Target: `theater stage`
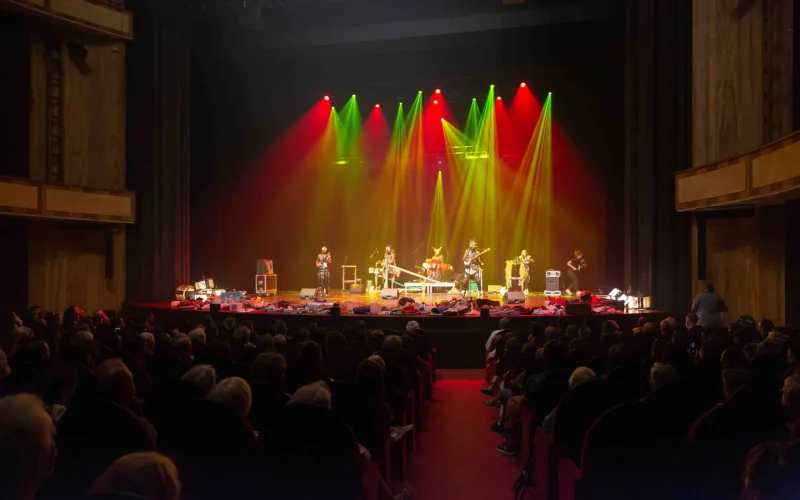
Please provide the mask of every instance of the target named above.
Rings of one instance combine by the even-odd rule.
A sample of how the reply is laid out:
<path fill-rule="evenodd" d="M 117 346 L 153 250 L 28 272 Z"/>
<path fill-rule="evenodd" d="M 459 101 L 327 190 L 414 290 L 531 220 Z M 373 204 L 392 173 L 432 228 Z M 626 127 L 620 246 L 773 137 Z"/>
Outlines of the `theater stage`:
<path fill-rule="evenodd" d="M 397 299 L 381 299 L 379 293 L 357 294 L 337 291 L 330 294 L 327 301 L 343 304 L 341 317 L 332 317 L 327 314 L 303 314 L 291 311 L 279 312 L 267 312 L 255 309 L 233 311 L 223 310 L 213 313 L 207 309 L 172 307 L 170 302 L 147 302 L 128 304 L 136 311 L 150 310 L 154 313 L 157 324 L 174 325 L 199 322 L 203 316 L 212 315 L 219 324 L 229 315 L 235 315 L 239 319 L 252 321 L 256 329 L 262 331 L 279 319 L 285 322 L 289 328 L 306 326 L 312 322 L 320 326 L 342 325 L 346 324 L 352 326 L 359 321 L 364 321 L 369 329 L 399 332 L 405 331 L 405 324 L 412 319 L 418 322 L 422 328 L 431 334 L 434 345 L 437 349 L 437 365 L 442 368 L 482 368 L 484 363 L 484 344 L 490 332 L 496 329 L 501 316 L 481 317 L 474 300 L 472 309 L 467 315 L 450 315 L 418 314 L 409 315 L 383 314 L 373 315 L 348 313 L 348 303 L 369 304 L 374 302 L 382 306 L 397 307 Z M 524 314 L 511 316 L 511 327 L 515 332 L 525 333 L 535 320 L 546 326 L 573 324 L 589 326 L 598 331 L 604 320 L 614 320 L 623 328 L 633 328 L 640 316 L 644 316 L 650 321 L 659 322 L 668 315 L 663 311 L 645 310 L 625 313 L 595 314 L 577 316 L 559 315 Z M 266 299 L 267 303 L 287 302 L 294 308 L 301 307 L 312 301 L 300 299 L 299 292 L 281 292 Z M 458 297 L 453 295 L 442 293 L 431 294 L 409 293 L 400 295 L 411 297 L 418 303 L 432 304 Z M 546 297 L 541 293 L 528 295 L 522 307 L 529 309 L 544 306 Z M 503 297 L 487 295 L 487 299 L 500 302 Z"/>

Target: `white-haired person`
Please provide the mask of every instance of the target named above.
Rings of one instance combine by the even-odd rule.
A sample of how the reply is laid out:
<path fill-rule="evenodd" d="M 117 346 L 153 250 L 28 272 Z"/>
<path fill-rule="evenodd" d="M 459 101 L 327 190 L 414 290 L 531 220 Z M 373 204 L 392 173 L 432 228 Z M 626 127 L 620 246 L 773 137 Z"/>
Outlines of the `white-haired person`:
<path fill-rule="evenodd" d="M 17 499 L 34 499 L 42 483 L 52 472 L 55 466 L 56 459 L 55 426 L 42 401 L 36 396 L 29 394 L 20 394 L 0 398 L 0 498 Z"/>
<path fill-rule="evenodd" d="M 200 388 L 206 397 L 215 387 L 217 378 L 215 368 L 211 365 L 197 365 L 193 367 L 182 376 L 181 375 L 181 380 L 188 382 Z"/>
<path fill-rule="evenodd" d="M 121 495 L 151 500 L 179 500 L 181 496 L 181 486 L 177 468 L 170 458 L 155 452 L 137 452 L 122 456 L 106 469 L 90 488 L 91 493 L 103 495 Z"/>
<path fill-rule="evenodd" d="M 252 392 L 248 383 L 243 379 L 239 377 L 231 377 L 222 380 L 213 388 L 207 396 L 207 399 L 221 404 L 231 410 L 234 415 L 242 419 L 246 418 L 250 411 L 252 404 Z"/>

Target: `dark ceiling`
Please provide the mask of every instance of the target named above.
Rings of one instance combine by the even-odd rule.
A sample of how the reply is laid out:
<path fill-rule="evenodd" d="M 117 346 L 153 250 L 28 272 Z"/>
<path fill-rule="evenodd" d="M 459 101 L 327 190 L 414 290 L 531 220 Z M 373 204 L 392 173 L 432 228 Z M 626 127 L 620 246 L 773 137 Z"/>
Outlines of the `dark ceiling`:
<path fill-rule="evenodd" d="M 204 19 L 224 41 L 217 48 L 239 50 L 243 43 L 252 48 L 263 50 L 281 50 L 454 34 L 549 26 L 569 23 L 602 22 L 614 17 L 616 0 L 333 0 L 171 0 L 178 8 Z"/>

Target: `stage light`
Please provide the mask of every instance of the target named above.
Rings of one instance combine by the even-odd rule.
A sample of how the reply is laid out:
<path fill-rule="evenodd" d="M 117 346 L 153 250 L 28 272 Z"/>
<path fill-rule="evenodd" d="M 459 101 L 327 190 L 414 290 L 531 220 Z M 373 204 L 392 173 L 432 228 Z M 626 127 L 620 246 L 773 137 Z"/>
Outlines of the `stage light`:
<path fill-rule="evenodd" d="M 354 94 L 353 93 L 352 98 L 356 98 L 356 95 Z"/>
<path fill-rule="evenodd" d="M 380 104 L 375 104 L 375 108 L 380 108 Z"/>
<path fill-rule="evenodd" d="M 325 95 L 324 98 L 325 101 L 329 101 L 330 99 L 331 98 L 327 95 Z"/>
<path fill-rule="evenodd" d="M 420 94 L 422 94 L 422 91 L 420 90 L 417 92 Z"/>
<path fill-rule="evenodd" d="M 495 99 L 498 101 L 502 100 L 503 99 L 499 96 Z"/>
<path fill-rule="evenodd" d="M 493 84 L 489 86 L 491 87 L 489 88 L 492 88 L 493 90 L 494 86 Z"/>
<path fill-rule="evenodd" d="M 434 100 L 433 103 L 434 105 L 438 105 L 439 101 L 438 103 L 438 100 Z"/>
<path fill-rule="evenodd" d="M 553 92 L 548 92 L 548 95 L 551 95 L 552 93 Z"/>
<path fill-rule="evenodd" d="M 441 94 L 441 90 L 437 88 L 435 91 L 436 94 Z"/>
<path fill-rule="evenodd" d="M 520 87 L 525 88 L 527 86 L 525 82 L 521 82 Z"/>

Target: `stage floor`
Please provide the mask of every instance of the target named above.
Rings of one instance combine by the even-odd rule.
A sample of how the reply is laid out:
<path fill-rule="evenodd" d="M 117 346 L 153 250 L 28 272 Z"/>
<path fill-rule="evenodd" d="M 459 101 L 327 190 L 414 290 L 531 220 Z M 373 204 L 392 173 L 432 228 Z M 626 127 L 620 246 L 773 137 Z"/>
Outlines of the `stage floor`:
<path fill-rule="evenodd" d="M 424 304 L 438 304 L 442 302 L 460 298 L 460 294 L 405 292 L 401 291 L 397 299 L 382 299 L 379 291 L 364 293 L 354 293 L 343 291 L 333 291 L 324 299 L 317 302 L 324 302 L 344 304 L 351 303 L 366 304 L 376 303 L 382 307 L 396 307 L 400 298 L 405 297 L 412 298 L 417 305 Z M 265 304 L 275 304 L 279 302 L 285 302 L 295 306 L 302 306 L 315 300 L 301 299 L 299 291 L 281 291 L 277 294 L 263 298 Z M 544 306 L 547 298 L 543 292 L 530 293 L 526 296 L 524 304 L 514 304 L 529 309 Z M 484 293 L 482 298 L 497 302 L 502 305 L 502 296 L 498 294 L 488 294 Z M 148 303 L 149 307 L 177 309 L 167 303 Z M 252 309 L 245 310 L 227 311 L 226 312 L 250 313 L 257 312 Z M 471 298 L 479 298 L 476 293 Z M 347 314 L 343 309 L 342 314 Z M 180 309 L 191 309 L 189 308 L 176 308 Z"/>
<path fill-rule="evenodd" d="M 500 315 L 481 317 L 478 310 L 474 308 L 463 315 L 419 314 L 353 314 L 345 311 L 354 304 L 368 304 L 374 302 L 392 309 L 397 306 L 397 299 L 381 299 L 378 293 L 353 294 L 337 291 L 328 297 L 329 301 L 338 302 L 344 307 L 340 317 L 332 317 L 327 314 L 300 313 L 292 310 L 270 312 L 257 309 L 237 310 L 223 309 L 217 313 L 206 308 L 175 307 L 169 302 L 141 302 L 128 304 L 133 313 L 153 312 L 157 323 L 165 327 L 175 327 L 201 323 L 209 315 L 220 324 L 226 316 L 235 315 L 238 319 L 251 321 L 258 331 L 263 331 L 274 325 L 277 320 L 281 320 L 290 328 L 307 328 L 310 323 L 328 327 L 355 326 L 361 321 L 365 322 L 369 330 L 378 329 L 387 332 L 405 332 L 407 322 L 412 319 L 418 322 L 423 329 L 430 333 L 437 351 L 437 365 L 443 368 L 483 368 L 485 353 L 483 347 L 489 332 L 497 328 Z M 564 321 L 575 324 L 588 326 L 599 332 L 604 320 L 614 320 L 623 328 L 635 327 L 639 317 L 643 316 L 656 324 L 668 315 L 662 311 L 647 310 L 573 316 L 532 314 L 526 315 L 513 311 L 509 328 L 520 333 L 527 332 L 533 320 L 545 326 L 559 326 Z M 300 298 L 299 292 L 284 291 L 267 299 L 272 303 L 283 301 L 291 305 L 301 307 L 311 302 Z M 440 302 L 456 297 L 445 293 L 433 294 L 410 293 L 417 304 Z M 528 309 L 544 305 L 546 298 L 543 293 L 527 295 L 524 307 Z M 489 300 L 502 302 L 502 296 L 488 295 Z"/>

